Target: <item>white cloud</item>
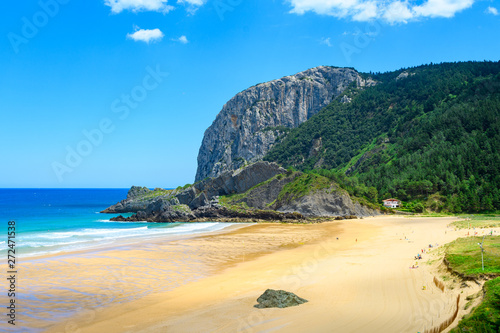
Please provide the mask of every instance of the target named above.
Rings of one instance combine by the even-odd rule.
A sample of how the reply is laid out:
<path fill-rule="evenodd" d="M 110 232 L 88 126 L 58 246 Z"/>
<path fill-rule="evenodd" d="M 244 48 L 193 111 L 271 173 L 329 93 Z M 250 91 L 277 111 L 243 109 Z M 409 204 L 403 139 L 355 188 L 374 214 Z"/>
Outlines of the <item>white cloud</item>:
<path fill-rule="evenodd" d="M 164 34 L 158 29 L 147 30 L 145 29 L 140 29 L 135 31 L 135 32 L 131 34 L 127 34 L 127 38 L 133 39 L 135 41 L 141 41 L 145 42 L 149 44 L 151 42 L 160 41 L 164 36 Z"/>
<path fill-rule="evenodd" d="M 111 7 L 111 11 L 114 13 L 119 13 L 125 10 L 129 10 L 134 12 L 147 11 L 155 11 L 165 13 L 167 13 L 175 8 L 167 4 L 169 0 L 104 0 L 105 5 Z M 177 3 L 185 6 L 187 11 L 192 14 L 194 14 L 198 8 L 206 3 L 206 0 L 177 0 Z"/>
<path fill-rule="evenodd" d="M 367 21 L 371 19 L 376 18 L 378 14 L 378 7 L 375 1 L 369 1 L 367 2 L 361 3 L 355 6 L 355 9 L 356 13 L 352 16 L 354 21 Z"/>
<path fill-rule="evenodd" d="M 414 17 L 414 15 L 406 2 L 395 1 L 388 5 L 386 11 L 382 14 L 383 19 L 384 19 L 390 23 L 400 22 L 401 23 L 406 23 Z"/>
<path fill-rule="evenodd" d="M 330 38 L 323 38 L 320 43 L 329 46 L 327 47 L 332 47 L 331 40 Z"/>
<path fill-rule="evenodd" d="M 358 4 L 357 0 L 294 0 L 289 0 L 293 8 L 290 12 L 298 14 L 304 14 L 305 12 L 312 11 L 318 14 L 335 16 L 342 17 L 347 15 L 348 11 Z"/>
<path fill-rule="evenodd" d="M 428 0 L 428 1 L 419 6 L 412 7 L 417 15 L 427 17 L 444 17 L 448 18 L 454 16 L 454 14 L 472 6 L 475 0 Z"/>
<path fill-rule="evenodd" d="M 200 7 L 207 1 L 205 0 L 178 0 L 177 3 L 179 4 L 183 4 L 186 6 L 186 10 L 191 14 L 194 14 L 198 9 Z"/>
<path fill-rule="evenodd" d="M 447 18 L 452 17 L 457 13 L 471 7 L 476 0 L 424 0 L 418 4 L 410 0 L 315 0 L 287 0 L 290 4 L 292 8 L 290 12 L 301 15 L 307 12 L 312 12 L 322 15 L 328 15 L 343 18 L 347 18 L 356 21 L 367 21 L 375 19 L 381 19 L 391 23 L 406 23 L 409 21 L 429 17 L 443 17 Z"/>
<path fill-rule="evenodd" d="M 167 0 L 105 0 L 105 5 L 110 6 L 113 13 L 119 13 L 125 10 L 129 10 L 134 12 L 145 11 L 156 11 L 166 13 L 175 8 L 167 4 Z"/>
<path fill-rule="evenodd" d="M 490 7 L 488 7 L 486 12 L 490 14 L 492 14 L 496 16 L 499 15 L 498 10 L 494 7 L 488 6 Z"/>
<path fill-rule="evenodd" d="M 185 44 L 189 43 L 189 41 L 185 35 L 182 35 L 182 36 L 178 38 L 172 39 L 174 41 L 179 42 L 183 44 Z"/>
<path fill-rule="evenodd" d="M 207 0 L 178 0 L 177 2 L 181 4 L 184 3 L 195 6 L 199 6 L 203 5 L 206 1 Z"/>

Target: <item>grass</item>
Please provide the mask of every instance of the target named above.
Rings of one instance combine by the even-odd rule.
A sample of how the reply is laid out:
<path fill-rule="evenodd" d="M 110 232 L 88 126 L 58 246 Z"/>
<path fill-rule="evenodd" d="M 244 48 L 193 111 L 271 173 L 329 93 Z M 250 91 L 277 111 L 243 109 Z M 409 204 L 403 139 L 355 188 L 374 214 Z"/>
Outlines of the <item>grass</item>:
<path fill-rule="evenodd" d="M 456 216 L 456 214 L 444 213 L 440 212 L 440 213 L 435 212 L 431 212 L 431 213 L 418 214 L 419 217 L 443 217 Z"/>
<path fill-rule="evenodd" d="M 476 215 L 462 215 L 463 220 L 457 221 L 450 224 L 457 228 L 462 229 L 471 227 L 472 228 L 491 228 L 500 227 L 500 216 L 495 214 L 480 214 Z"/>
<path fill-rule="evenodd" d="M 337 183 L 326 177 L 313 173 L 303 173 L 296 171 L 287 175 L 279 174 L 263 182 L 256 185 L 244 193 L 234 194 L 220 197 L 220 203 L 225 206 L 234 210 L 243 209 L 247 210 L 250 209 L 242 200 L 248 196 L 253 190 L 270 182 L 276 179 L 280 179 L 286 177 L 291 177 L 294 179 L 282 188 L 277 199 L 272 202 L 267 204 L 267 207 L 271 207 L 277 202 L 291 202 L 300 198 L 306 195 L 326 188 L 330 193 L 338 191 L 343 191 L 338 185 Z M 366 198 L 358 197 L 351 195 L 351 199 L 355 202 L 358 202 L 362 205 L 375 209 L 380 209 L 380 206 L 369 202 Z"/>
<path fill-rule="evenodd" d="M 138 198 L 140 201 L 144 201 L 162 196 L 166 196 L 171 194 L 173 190 L 169 190 L 159 189 L 158 190 L 152 191 L 147 193 L 143 195 Z"/>
<path fill-rule="evenodd" d="M 317 191 L 322 189 L 326 189 L 338 186 L 334 183 L 328 178 L 316 174 L 310 173 L 305 173 L 295 178 L 292 182 L 291 182 L 284 186 L 280 192 L 277 199 L 278 202 L 291 202 L 300 198 L 312 192 L 313 193 Z"/>
<path fill-rule="evenodd" d="M 292 176 L 296 176 L 294 180 L 283 187 L 278 196 L 277 201 L 285 201 L 290 202 L 306 195 L 309 193 L 333 187 L 336 185 L 331 180 L 325 177 L 315 174 L 303 173 L 297 172 Z M 222 204 L 230 206 L 238 206 L 242 203 L 235 203 L 247 197 L 251 191 L 272 181 L 277 178 L 284 177 L 286 175 L 279 174 L 263 182 L 256 185 L 244 193 L 228 195 L 229 196 L 221 196 L 220 200 Z M 246 206 L 241 208 L 247 208 Z"/>
<path fill-rule="evenodd" d="M 240 203 L 235 203 L 245 198 L 255 189 L 269 183 L 270 182 L 277 178 L 279 179 L 280 178 L 284 176 L 283 174 L 278 174 L 273 177 L 269 178 L 269 179 L 254 186 L 245 192 L 244 193 L 234 194 L 223 196 L 222 195 L 219 199 L 222 204 L 231 205 L 235 206 L 234 205 L 238 206 Z"/>
<path fill-rule="evenodd" d="M 244 202 L 235 203 L 235 201 L 240 200 L 233 197 L 235 196 L 222 196 L 220 197 L 219 198 L 219 203 L 223 206 L 229 209 L 242 213 L 242 212 L 246 212 L 253 209 Z"/>
<path fill-rule="evenodd" d="M 177 205 L 171 206 L 174 211 L 181 211 L 185 213 L 190 213 L 191 211 L 191 210 L 188 205 L 184 205 L 180 204 L 182 205 Z"/>
<path fill-rule="evenodd" d="M 361 197 L 357 197 L 353 195 L 351 195 L 351 198 L 353 202 L 357 202 L 361 204 L 362 205 L 366 206 L 375 210 L 380 210 L 383 206 L 382 207 L 369 201 L 365 198 Z"/>
<path fill-rule="evenodd" d="M 481 270 L 481 252 L 478 243 L 482 243 L 482 237 L 474 237 L 460 238 L 446 245 L 446 253 L 445 257 L 454 271 L 470 276 L 478 275 L 484 273 L 500 274 L 500 236 L 486 236 L 484 242 L 483 246 L 485 250 L 484 257 L 484 272 Z"/>
<path fill-rule="evenodd" d="M 494 279 L 486 282 L 484 286 L 484 297 L 481 304 L 459 322 L 458 326 L 451 331 L 453 333 L 465 332 L 474 333 L 491 333 L 500 332 L 500 276 Z M 460 238 L 445 246 L 446 258 L 449 262 L 452 269 L 463 274 L 475 276 L 479 275 L 483 272 L 481 268 L 481 253 L 478 244 L 482 241 L 483 237 L 469 237 L 465 238 Z M 500 274 L 500 236 L 485 236 L 483 245 L 485 250 L 484 257 L 484 264 L 485 268 L 484 273 L 489 273 Z M 472 305 L 473 301 L 478 295 L 474 295 L 467 298 L 466 310 Z M 476 221 L 482 221 L 479 216 Z"/>
<path fill-rule="evenodd" d="M 454 333 L 462 332 L 477 333 L 493 333 L 500 332 L 500 278 L 495 278 L 497 279 L 487 281 L 484 286 L 484 298 L 481 304 L 468 315 L 461 320 L 456 328 L 450 331 Z"/>
<path fill-rule="evenodd" d="M 183 186 L 179 186 L 175 189 L 179 190 L 183 190 L 186 189 L 194 184 L 188 184 L 190 183 L 186 184 Z"/>
<path fill-rule="evenodd" d="M 340 170 L 345 173 L 350 167 L 354 166 L 361 157 L 366 153 L 376 147 L 377 138 L 374 138 L 370 144 L 360 150 L 356 156 L 352 157 L 350 161 Z"/>

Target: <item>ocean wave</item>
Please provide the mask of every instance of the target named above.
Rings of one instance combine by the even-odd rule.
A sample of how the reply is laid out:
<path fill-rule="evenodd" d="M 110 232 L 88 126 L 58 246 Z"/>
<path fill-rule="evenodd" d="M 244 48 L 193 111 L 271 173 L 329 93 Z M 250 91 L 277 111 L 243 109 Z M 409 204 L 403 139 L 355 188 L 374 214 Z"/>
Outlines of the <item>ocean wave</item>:
<path fill-rule="evenodd" d="M 22 235 L 22 247 L 30 252 L 30 256 L 48 253 L 47 250 L 51 253 L 69 251 L 91 247 L 112 244 L 116 241 L 129 238 L 135 240 L 151 237 L 160 237 L 163 235 L 186 235 L 221 230 L 231 224 L 214 222 L 212 223 L 189 223 L 173 225 L 161 225 L 144 226 L 129 228 L 88 228 L 71 231 L 47 232 L 40 234 Z M 30 247 L 33 251 L 29 251 Z"/>
<path fill-rule="evenodd" d="M 53 243 L 43 242 L 26 242 L 22 244 L 22 248 L 23 247 L 33 248 L 46 247 L 63 246 L 89 242 L 89 240 L 78 240 L 80 241 L 66 242 L 57 242 Z"/>
<path fill-rule="evenodd" d="M 177 233 L 182 232 L 182 233 L 200 230 L 206 229 L 210 229 L 210 228 L 218 225 L 222 223 L 215 222 L 213 223 L 195 223 L 185 224 L 171 228 L 167 233 Z M 157 229 L 152 229 L 155 230 L 159 230 Z"/>
<path fill-rule="evenodd" d="M 128 228 L 112 229 L 108 228 L 104 229 L 99 229 L 89 228 L 78 230 L 73 231 L 55 232 L 41 233 L 43 234 L 29 236 L 30 238 L 37 239 L 62 239 L 67 238 L 76 237 L 80 236 L 81 237 L 97 235 L 112 234 L 116 234 L 124 232 L 128 233 L 133 232 L 140 230 L 146 230 L 149 228 L 146 226 L 142 227 L 134 228 Z"/>

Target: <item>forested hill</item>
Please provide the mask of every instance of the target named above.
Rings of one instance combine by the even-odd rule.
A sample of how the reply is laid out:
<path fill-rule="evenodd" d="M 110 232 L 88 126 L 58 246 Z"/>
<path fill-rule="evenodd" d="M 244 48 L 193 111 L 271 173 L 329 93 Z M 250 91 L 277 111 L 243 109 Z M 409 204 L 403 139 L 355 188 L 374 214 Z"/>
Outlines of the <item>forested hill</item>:
<path fill-rule="evenodd" d="M 291 131 L 283 141 L 272 148 L 263 159 L 304 170 L 324 170 L 318 172 L 333 177 L 359 195 L 367 195 L 369 187 L 375 187 L 378 196 L 371 195 L 372 201 L 386 197 L 392 197 L 411 202 L 409 206 L 426 206 L 436 211 L 466 212 L 500 210 L 500 62 L 464 62 L 426 65 L 387 73 L 371 75 L 379 84 L 359 90 L 354 84 L 324 109 L 297 128 Z"/>

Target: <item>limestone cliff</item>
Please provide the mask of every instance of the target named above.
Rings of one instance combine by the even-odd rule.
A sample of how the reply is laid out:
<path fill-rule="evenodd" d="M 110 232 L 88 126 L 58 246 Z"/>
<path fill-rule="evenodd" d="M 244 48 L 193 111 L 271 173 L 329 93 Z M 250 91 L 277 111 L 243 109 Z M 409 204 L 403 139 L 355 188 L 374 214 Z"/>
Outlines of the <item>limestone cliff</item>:
<path fill-rule="evenodd" d="M 374 81 L 370 79 L 364 79 L 355 69 L 320 66 L 300 73 L 265 83 L 259 84 L 239 93 L 225 104 L 213 123 L 206 131 L 198 155 L 198 167 L 196 177 L 196 181 L 211 177 L 216 177 L 223 172 L 237 169 L 243 165 L 260 160 L 279 138 L 285 136 L 287 129 L 297 127 L 330 103 L 332 99 L 340 95 L 354 81 L 358 87 L 373 85 Z"/>

